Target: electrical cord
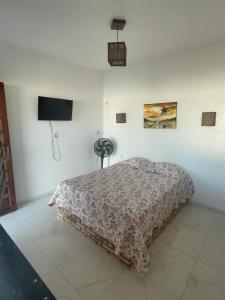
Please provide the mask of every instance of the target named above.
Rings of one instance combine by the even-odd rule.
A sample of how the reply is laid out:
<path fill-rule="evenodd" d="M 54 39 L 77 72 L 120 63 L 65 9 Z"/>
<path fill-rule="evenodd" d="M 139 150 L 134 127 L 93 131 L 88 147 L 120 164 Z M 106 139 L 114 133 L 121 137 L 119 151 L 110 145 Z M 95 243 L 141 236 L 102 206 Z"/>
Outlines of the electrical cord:
<path fill-rule="evenodd" d="M 51 132 L 51 139 L 52 155 L 54 160 L 57 161 L 61 161 L 61 153 L 59 145 L 58 136 L 59 135 L 55 136 L 54 137 L 53 127 L 51 121 L 49 121 Z M 56 143 L 58 155 L 58 158 L 55 152 L 55 147 L 54 138 L 56 139 Z"/>

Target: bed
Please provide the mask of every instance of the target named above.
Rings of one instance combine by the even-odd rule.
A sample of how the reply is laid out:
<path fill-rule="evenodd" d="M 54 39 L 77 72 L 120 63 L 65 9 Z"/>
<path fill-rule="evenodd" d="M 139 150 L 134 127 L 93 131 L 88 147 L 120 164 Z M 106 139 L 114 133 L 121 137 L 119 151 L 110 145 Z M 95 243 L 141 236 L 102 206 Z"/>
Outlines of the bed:
<path fill-rule="evenodd" d="M 124 262 L 129 265 L 133 264 L 139 272 L 147 272 L 150 264 L 149 257 L 149 245 L 152 239 L 158 235 L 170 220 L 191 197 L 194 192 L 194 185 L 190 176 L 180 167 L 174 164 L 165 162 L 156 162 L 141 158 L 132 158 L 113 165 L 107 168 L 61 182 L 58 186 L 50 201 L 49 205 L 57 205 L 58 216 L 65 221 L 72 224 L 78 229 L 118 257 Z"/>

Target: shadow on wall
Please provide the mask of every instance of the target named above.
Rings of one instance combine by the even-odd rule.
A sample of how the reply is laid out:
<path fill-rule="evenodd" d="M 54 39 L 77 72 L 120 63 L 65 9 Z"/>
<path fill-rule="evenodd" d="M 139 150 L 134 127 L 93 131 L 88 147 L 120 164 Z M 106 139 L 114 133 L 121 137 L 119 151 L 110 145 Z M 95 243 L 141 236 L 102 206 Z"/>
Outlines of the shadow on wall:
<path fill-rule="evenodd" d="M 13 167 L 15 186 L 16 192 L 18 196 L 19 186 L 23 185 L 24 194 L 28 194 L 28 181 L 26 169 L 28 168 L 27 163 L 25 159 L 26 154 L 25 152 L 23 130 L 23 113 L 21 105 L 19 99 L 21 99 L 21 91 L 19 87 L 11 85 L 5 84 L 6 103 L 7 107 L 8 121 L 10 136 L 10 140 L 11 146 Z"/>

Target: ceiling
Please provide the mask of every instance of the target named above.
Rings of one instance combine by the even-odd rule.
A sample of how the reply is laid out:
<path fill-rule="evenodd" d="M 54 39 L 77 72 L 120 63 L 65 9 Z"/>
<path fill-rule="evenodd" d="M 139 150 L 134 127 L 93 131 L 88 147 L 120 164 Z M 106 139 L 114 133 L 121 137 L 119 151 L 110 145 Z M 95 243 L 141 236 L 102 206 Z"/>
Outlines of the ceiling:
<path fill-rule="evenodd" d="M 120 17 L 127 19 L 127 26 L 119 35 L 119 39 L 126 42 L 128 50 L 128 65 L 136 64 L 146 60 L 202 46 L 208 44 L 225 40 L 225 0 L 220 0 L 0 0 L 0 40 L 5 41 L 52 56 L 63 59 L 75 64 L 102 71 L 110 68 L 107 61 L 107 41 L 116 41 L 116 32 L 109 29 L 112 17 Z"/>

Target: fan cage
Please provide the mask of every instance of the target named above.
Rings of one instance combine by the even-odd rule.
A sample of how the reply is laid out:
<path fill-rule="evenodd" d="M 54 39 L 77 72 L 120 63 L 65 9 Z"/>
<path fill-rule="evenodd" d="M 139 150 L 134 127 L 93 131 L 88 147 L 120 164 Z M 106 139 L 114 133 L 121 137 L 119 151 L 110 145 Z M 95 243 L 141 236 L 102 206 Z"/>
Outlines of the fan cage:
<path fill-rule="evenodd" d="M 98 155 L 100 157 L 106 157 L 112 154 L 114 147 L 112 141 L 108 139 L 104 138 L 97 140 L 94 145 L 94 150 L 97 156 Z M 100 149 L 104 147 L 105 148 L 104 150 Z"/>

